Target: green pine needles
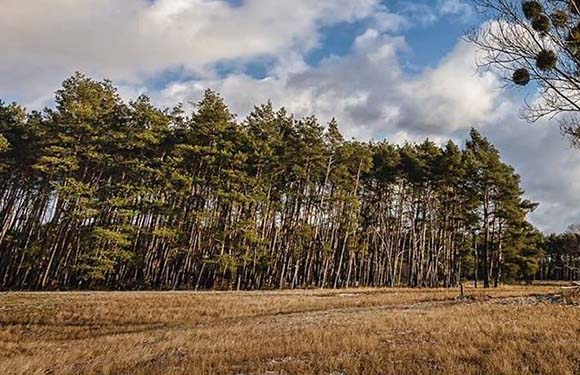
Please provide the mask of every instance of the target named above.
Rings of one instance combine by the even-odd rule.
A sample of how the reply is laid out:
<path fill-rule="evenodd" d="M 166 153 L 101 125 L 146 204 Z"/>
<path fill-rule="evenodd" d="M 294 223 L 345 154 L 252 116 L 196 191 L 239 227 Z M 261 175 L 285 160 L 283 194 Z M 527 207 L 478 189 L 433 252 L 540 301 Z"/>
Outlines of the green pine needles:
<path fill-rule="evenodd" d="M 418 144 L 395 145 L 388 142 L 362 142 L 344 139 L 335 120 L 323 127 L 314 116 L 298 119 L 269 103 L 257 107 L 245 120 L 237 122 L 219 95 L 208 90 L 190 115 L 181 107 L 158 109 L 145 96 L 125 104 L 110 81 L 99 82 L 76 73 L 57 91 L 55 109 L 28 113 L 18 105 L 0 103 L 0 288 L 5 289 L 63 289 L 92 288 L 115 289 L 233 289 L 370 286 L 454 286 L 464 279 L 477 279 L 487 287 L 505 280 L 529 278 L 535 273 L 539 256 L 534 250 L 540 235 L 525 219 L 535 205 L 523 199 L 518 174 L 504 162 L 492 144 L 474 129 L 463 149 L 451 141 L 442 147 L 428 140 Z"/>

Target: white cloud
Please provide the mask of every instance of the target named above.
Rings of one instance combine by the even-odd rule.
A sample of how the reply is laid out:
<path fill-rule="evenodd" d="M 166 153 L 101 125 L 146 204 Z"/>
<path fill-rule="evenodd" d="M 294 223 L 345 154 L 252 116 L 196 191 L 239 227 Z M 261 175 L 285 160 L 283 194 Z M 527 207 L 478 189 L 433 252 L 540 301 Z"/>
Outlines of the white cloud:
<path fill-rule="evenodd" d="M 153 74 L 169 69 L 180 67 L 202 74 L 209 65 L 224 59 L 248 60 L 264 55 L 275 56 L 283 51 L 294 50 L 307 50 L 317 45 L 320 27 L 341 22 L 349 22 L 372 15 L 377 6 L 377 0 L 295 0 L 291 1 L 247 0 L 240 6 L 233 7 L 224 1 L 204 0 L 158 0 L 154 2 L 146 0 L 37 0 L 33 1 L 3 0 L 0 15 L 0 35 L 7 36 L 0 39 L 2 54 L 0 61 L 0 95 L 20 96 L 31 102 L 58 85 L 59 80 L 77 70 L 99 77 L 106 76 L 115 80 L 139 82 Z"/>
<path fill-rule="evenodd" d="M 405 86 L 405 94 L 412 107 L 408 109 L 408 116 L 405 120 L 405 126 L 432 131 L 444 130 L 451 131 L 471 126 L 486 120 L 494 108 L 500 92 L 498 78 L 490 72 L 475 72 L 476 50 L 474 46 L 461 41 L 456 46 L 454 50 L 435 68 L 426 71 Z"/>
<path fill-rule="evenodd" d="M 378 11 L 373 14 L 373 27 L 378 30 L 385 32 L 389 32 L 394 33 L 399 32 L 404 29 L 409 27 L 411 23 L 408 18 L 398 14 L 390 12 L 383 7 L 382 10 Z"/>
<path fill-rule="evenodd" d="M 512 102 L 509 97 L 504 97 L 507 103 L 505 107 L 508 111 L 498 115 L 497 121 L 487 127 L 484 132 L 502 153 L 502 157 L 509 163 L 515 166 L 517 172 L 522 176 L 522 185 L 529 199 L 541 203 L 536 211 L 530 215 L 531 221 L 541 229 L 547 232 L 558 232 L 564 230 L 570 223 L 580 223 L 580 207 L 577 202 L 580 195 L 580 154 L 578 150 L 572 149 L 559 133 L 557 125 L 553 122 L 546 121 L 533 124 L 527 123 L 517 118 L 518 109 L 521 102 Z"/>
<path fill-rule="evenodd" d="M 447 22 L 467 22 L 473 15 L 473 6 L 462 0 L 452 0 L 422 1 L 404 1 L 400 2 L 400 8 L 402 13 L 407 19 L 412 20 L 412 22 L 421 26 L 428 26 L 447 17 L 452 19 Z"/>
<path fill-rule="evenodd" d="M 412 19 L 416 23 L 420 25 L 425 26 L 432 24 L 438 20 L 438 12 L 431 6 L 417 2 L 404 2 L 402 8 L 402 12 L 408 17 Z"/>
<path fill-rule="evenodd" d="M 454 50 L 436 67 L 416 76 L 411 76 L 404 72 L 399 61 L 400 56 L 409 50 L 404 38 L 391 36 L 369 28 L 355 39 L 352 54 L 342 57 L 331 57 L 321 62 L 319 67 L 309 67 L 300 62 L 294 63 L 302 68 L 294 70 L 276 69 L 266 79 L 255 79 L 243 74 L 233 74 L 224 78 L 172 83 L 162 91 L 156 99 L 166 104 L 181 100 L 189 101 L 199 98 L 205 87 L 211 87 L 224 95 L 234 111 L 243 116 L 256 104 L 272 99 L 275 104 L 286 107 L 292 112 L 300 116 L 315 114 L 325 122 L 334 116 L 341 121 L 348 135 L 367 138 L 381 137 L 403 130 L 422 134 L 439 135 L 470 127 L 487 119 L 493 109 L 499 94 L 497 78 L 489 72 L 474 73 L 475 49 L 463 42 L 459 42 Z"/>
<path fill-rule="evenodd" d="M 459 17 L 465 20 L 471 17 L 473 13 L 473 7 L 466 3 L 461 0 L 439 0 L 439 13 L 442 15 L 454 15 Z"/>

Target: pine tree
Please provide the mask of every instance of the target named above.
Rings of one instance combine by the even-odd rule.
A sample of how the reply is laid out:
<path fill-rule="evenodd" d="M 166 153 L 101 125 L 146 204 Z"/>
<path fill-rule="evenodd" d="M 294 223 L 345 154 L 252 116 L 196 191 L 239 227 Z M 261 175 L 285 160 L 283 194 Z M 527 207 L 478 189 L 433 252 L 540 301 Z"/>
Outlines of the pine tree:
<path fill-rule="evenodd" d="M 0 103 L 0 283 L 3 289 L 69 289 L 73 288 L 148 289 L 236 289 L 371 286 L 453 286 L 468 277 L 483 279 L 485 286 L 497 285 L 503 280 L 524 280 L 558 274 L 554 267 L 577 265 L 578 256 L 565 254 L 557 247 L 566 241 L 554 238 L 543 246 L 551 258 L 544 258 L 540 249 L 541 237 L 525 218 L 536 205 L 523 199 L 519 176 L 505 163 L 491 143 L 473 129 L 464 149 L 449 141 L 443 148 L 428 140 L 418 144 L 393 145 L 386 141 L 366 143 L 343 139 L 336 119 L 323 127 L 315 117 L 295 118 L 283 109 L 275 110 L 270 102 L 256 107 L 246 119 L 238 123 L 221 97 L 209 89 L 188 116 L 181 106 L 157 109 L 145 95 L 125 104 L 110 81 L 99 82 L 76 73 L 56 93 L 56 108 L 29 113 L 17 105 Z"/>

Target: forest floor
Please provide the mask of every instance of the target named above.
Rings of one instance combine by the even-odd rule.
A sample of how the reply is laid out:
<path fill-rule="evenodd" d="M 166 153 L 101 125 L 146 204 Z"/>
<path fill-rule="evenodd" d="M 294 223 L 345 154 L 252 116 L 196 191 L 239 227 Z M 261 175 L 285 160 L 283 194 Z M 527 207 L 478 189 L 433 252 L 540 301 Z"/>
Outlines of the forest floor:
<path fill-rule="evenodd" d="M 458 289 L 367 289 L 240 292 L 116 292 L 0 293 L 0 374 L 299 374 L 580 374 L 580 306 L 562 301 L 560 287 L 553 285 L 534 286 L 507 286 L 490 290 L 466 288 L 466 297 L 458 298 Z"/>

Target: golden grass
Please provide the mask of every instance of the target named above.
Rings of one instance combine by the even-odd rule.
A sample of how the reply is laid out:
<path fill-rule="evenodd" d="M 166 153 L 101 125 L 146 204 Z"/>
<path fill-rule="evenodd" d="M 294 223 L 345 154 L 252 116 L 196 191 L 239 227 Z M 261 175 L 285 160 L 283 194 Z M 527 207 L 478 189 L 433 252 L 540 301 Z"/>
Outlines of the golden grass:
<path fill-rule="evenodd" d="M 457 290 L 395 289 L 377 289 L 212 293 L 171 292 L 19 293 L 0 294 L 0 374 L 382 374 L 580 374 L 580 307 L 552 302 L 536 295 L 557 293 L 559 288 L 551 284 L 531 287 L 503 287 L 497 290 L 465 289 L 470 298 L 456 300 Z"/>

